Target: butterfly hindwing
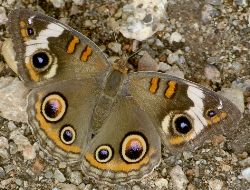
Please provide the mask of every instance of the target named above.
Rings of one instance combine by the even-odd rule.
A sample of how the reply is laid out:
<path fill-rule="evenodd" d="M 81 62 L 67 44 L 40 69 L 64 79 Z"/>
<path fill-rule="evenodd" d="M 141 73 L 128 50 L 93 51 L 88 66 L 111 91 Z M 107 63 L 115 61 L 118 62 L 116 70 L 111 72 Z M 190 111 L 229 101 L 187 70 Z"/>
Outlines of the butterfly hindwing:
<path fill-rule="evenodd" d="M 126 183 L 132 180 L 138 180 L 152 171 L 159 164 L 161 157 L 161 143 L 160 138 L 148 115 L 129 97 L 122 96 L 117 98 L 113 106 L 110 114 L 96 136 L 90 141 L 83 158 L 82 169 L 89 176 L 108 183 Z"/>
<path fill-rule="evenodd" d="M 81 154 L 86 146 L 91 134 L 91 119 L 96 102 L 100 93 L 99 85 L 96 80 L 87 79 L 83 80 L 78 80 L 74 79 L 74 80 L 61 81 L 33 89 L 29 95 L 28 100 L 28 109 L 27 107 L 29 124 L 31 125 L 36 138 L 37 138 L 42 148 L 55 158 L 67 162 L 74 162 L 78 161 Z"/>

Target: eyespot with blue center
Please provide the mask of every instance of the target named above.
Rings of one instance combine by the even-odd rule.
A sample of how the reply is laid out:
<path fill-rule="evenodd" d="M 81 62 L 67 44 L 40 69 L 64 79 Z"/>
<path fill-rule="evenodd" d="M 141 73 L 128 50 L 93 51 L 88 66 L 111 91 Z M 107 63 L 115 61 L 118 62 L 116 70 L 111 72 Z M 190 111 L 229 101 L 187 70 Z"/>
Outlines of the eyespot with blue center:
<path fill-rule="evenodd" d="M 47 70 L 52 63 L 52 57 L 48 52 L 41 50 L 43 51 L 38 51 L 33 54 L 31 60 L 32 66 L 34 70 L 40 73 L 41 72 L 43 72 Z"/>
<path fill-rule="evenodd" d="M 188 117 L 184 115 L 179 115 L 173 119 L 173 123 L 174 131 L 175 131 L 179 134 L 183 134 L 184 135 L 188 133 L 192 130 L 192 123 Z"/>
<path fill-rule="evenodd" d="M 42 114 L 45 119 L 49 122 L 57 122 L 62 119 L 66 112 L 67 108 L 67 103 L 66 98 L 62 95 L 58 93 L 54 92 L 56 93 L 51 93 L 46 96 L 45 97 L 42 102 L 41 111 Z"/>
<path fill-rule="evenodd" d="M 109 145 L 102 145 L 98 147 L 95 151 L 95 158 L 97 162 L 102 163 L 106 163 L 108 162 L 113 158 L 114 152 L 111 146 Z"/>
<path fill-rule="evenodd" d="M 145 156 L 148 150 L 148 143 L 146 137 L 142 134 L 137 132 L 134 132 L 127 134 L 124 138 L 121 144 L 120 150 L 121 156 L 124 161 L 128 163 L 137 163 L 141 161 Z"/>
<path fill-rule="evenodd" d="M 71 125 L 64 125 L 61 130 L 60 133 L 60 138 L 63 143 L 67 145 L 69 145 L 73 143 L 75 141 L 76 137 L 76 133 L 74 129 Z"/>

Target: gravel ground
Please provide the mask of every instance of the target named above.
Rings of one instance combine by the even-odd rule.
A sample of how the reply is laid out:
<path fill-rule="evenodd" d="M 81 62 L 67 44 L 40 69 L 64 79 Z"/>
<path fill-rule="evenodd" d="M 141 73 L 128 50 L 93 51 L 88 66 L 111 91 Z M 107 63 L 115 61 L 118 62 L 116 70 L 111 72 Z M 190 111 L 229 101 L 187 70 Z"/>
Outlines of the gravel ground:
<path fill-rule="evenodd" d="M 162 149 L 162 162 L 151 175 L 139 182 L 130 184 L 126 186 L 118 186 L 112 187 L 98 184 L 88 179 L 79 171 L 69 167 L 64 162 L 45 161 L 43 154 L 30 130 L 29 126 L 16 118 L 11 120 L 0 117 L 0 189 L 54 189 L 71 190 L 104 189 L 131 189 L 135 190 L 146 189 L 184 189 L 193 190 L 200 189 L 223 190 L 231 189 L 242 190 L 250 189 L 250 88 L 250 0 L 168 0 L 168 4 L 160 19 L 156 20 L 151 24 L 146 24 L 152 29 L 148 39 L 141 41 L 135 33 L 131 34 L 135 39 L 129 39 L 125 32 L 121 30 L 121 26 L 126 26 L 128 17 L 132 14 L 129 2 L 122 0 L 117 1 L 109 0 L 100 1 L 68 0 L 63 1 L 55 0 L 46 1 L 24 0 L 20 1 L 10 0 L 0 0 L 0 47 L 9 36 L 6 26 L 8 12 L 16 7 L 27 7 L 38 10 L 63 22 L 83 33 L 95 42 L 105 53 L 111 62 L 122 56 L 129 56 L 139 50 L 141 51 L 129 59 L 132 68 L 141 70 L 148 69 L 168 72 L 201 84 L 221 93 L 234 101 L 242 112 L 243 116 L 238 129 L 230 137 L 225 137 L 219 134 L 212 137 L 196 150 L 192 151 L 185 151 L 174 156 L 167 149 Z M 15 84 L 17 91 L 22 84 L 18 79 L 14 79 L 15 75 L 7 65 L 4 58 L 0 55 L 0 100 L 4 101 L 4 94 L 13 93 L 7 89 L 8 85 Z M 1 116 L 9 109 L 8 105 L 0 103 Z M 141 0 L 142 4 L 147 2 Z"/>

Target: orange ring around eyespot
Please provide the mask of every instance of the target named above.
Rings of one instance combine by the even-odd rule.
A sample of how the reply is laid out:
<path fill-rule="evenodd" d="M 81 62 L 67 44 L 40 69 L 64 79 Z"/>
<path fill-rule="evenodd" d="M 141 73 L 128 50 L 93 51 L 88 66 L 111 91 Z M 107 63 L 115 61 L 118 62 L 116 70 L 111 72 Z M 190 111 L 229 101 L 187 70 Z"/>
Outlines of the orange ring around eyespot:
<path fill-rule="evenodd" d="M 41 102 L 42 96 L 40 92 L 38 95 L 38 100 L 35 104 L 36 115 L 35 116 L 38 122 L 39 122 L 39 126 L 45 133 L 51 141 L 55 143 L 58 147 L 67 152 L 70 152 L 78 154 L 81 152 L 81 148 L 79 146 L 75 145 L 66 145 L 61 141 L 60 136 L 60 128 L 54 129 L 52 124 L 47 122 L 41 113 Z"/>

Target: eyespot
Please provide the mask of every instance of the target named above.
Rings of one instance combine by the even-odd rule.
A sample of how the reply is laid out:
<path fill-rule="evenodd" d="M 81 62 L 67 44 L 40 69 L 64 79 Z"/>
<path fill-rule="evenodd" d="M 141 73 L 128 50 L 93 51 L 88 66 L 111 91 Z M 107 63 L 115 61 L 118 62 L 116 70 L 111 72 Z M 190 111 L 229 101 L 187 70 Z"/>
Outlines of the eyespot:
<path fill-rule="evenodd" d="M 44 99 L 42 105 L 42 114 L 47 121 L 52 122 L 57 122 L 65 115 L 67 107 L 67 103 L 65 98 L 60 94 L 56 93 L 54 93 L 47 95 Z"/>
<path fill-rule="evenodd" d="M 98 162 L 102 163 L 106 163 L 110 161 L 112 159 L 113 155 L 113 150 L 111 146 L 107 145 L 102 145 L 98 147 L 95 152 L 95 158 Z"/>
<path fill-rule="evenodd" d="M 76 137 L 76 133 L 73 127 L 69 125 L 65 125 L 65 127 L 64 125 L 60 132 L 60 138 L 63 143 L 69 145 L 73 143 L 75 141 Z"/>
<path fill-rule="evenodd" d="M 142 160 L 146 154 L 148 149 L 148 144 L 145 137 L 141 134 L 136 132 L 137 133 L 131 133 L 125 136 L 125 137 L 122 142 L 121 147 L 121 155 L 124 161 L 128 163 L 136 163 Z"/>
<path fill-rule="evenodd" d="M 179 114 L 181 115 L 176 115 L 173 120 L 173 126 L 176 132 L 180 134 L 184 134 L 184 135 L 188 133 L 192 130 L 192 123 L 188 117 L 184 115 Z"/>
<path fill-rule="evenodd" d="M 34 32 L 33 28 L 27 28 L 27 33 L 29 36 L 33 36 L 35 32 Z"/>
<path fill-rule="evenodd" d="M 37 52 L 32 55 L 32 65 L 35 70 L 39 72 L 45 71 L 49 67 L 52 62 L 52 58 L 48 53 L 44 51 L 39 51 L 41 52 Z"/>
<path fill-rule="evenodd" d="M 207 112 L 207 116 L 211 118 L 215 116 L 216 115 L 217 115 L 216 111 L 212 110 L 208 110 Z"/>

